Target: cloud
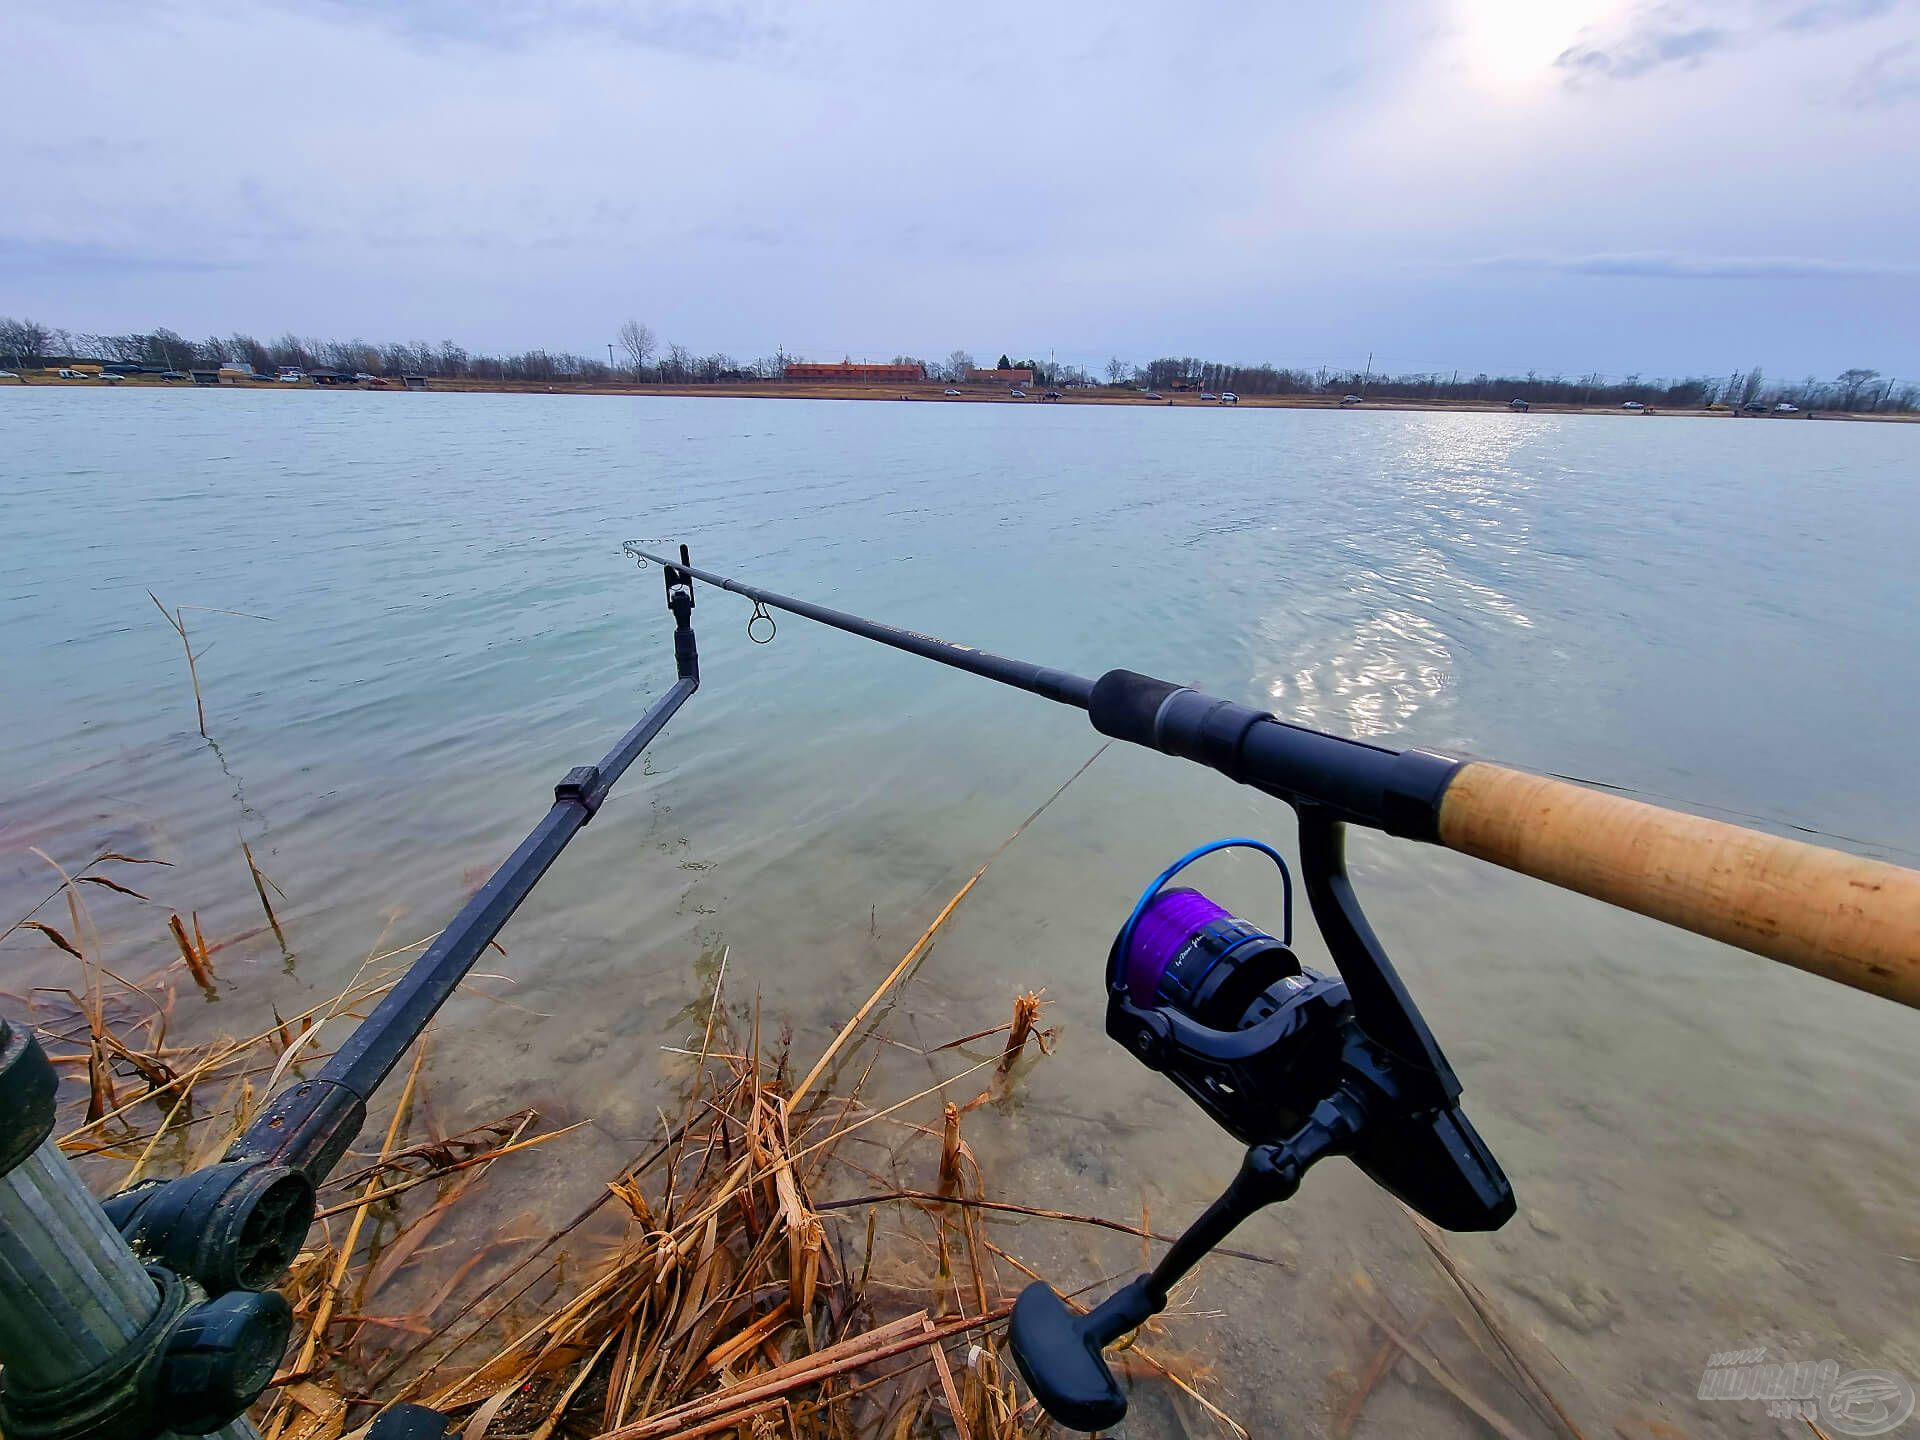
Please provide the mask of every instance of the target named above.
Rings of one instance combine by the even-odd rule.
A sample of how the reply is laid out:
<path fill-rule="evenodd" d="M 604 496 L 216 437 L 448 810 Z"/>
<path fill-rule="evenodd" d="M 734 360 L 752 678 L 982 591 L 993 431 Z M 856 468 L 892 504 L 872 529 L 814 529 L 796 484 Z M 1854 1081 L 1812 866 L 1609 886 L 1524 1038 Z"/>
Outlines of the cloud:
<path fill-rule="evenodd" d="M 1920 264 L 1781 256 L 1706 256 L 1656 252 L 1573 255 L 1522 254 L 1488 257 L 1470 262 L 1475 269 L 1530 271 L 1567 275 L 1702 280 L 1799 279 L 1882 279 L 1920 276 Z"/>
<path fill-rule="evenodd" d="M 1686 71 L 1766 39 L 1787 36 L 1803 39 L 1894 14 L 1897 0 L 1654 0 L 1629 7 L 1614 23 L 1562 51 L 1554 63 L 1571 83 L 1600 78 L 1630 80 L 1664 68 Z"/>
<path fill-rule="evenodd" d="M 1857 73 L 1845 91 L 1846 102 L 1860 108 L 1886 107 L 1920 99 L 1920 42 L 1909 41 L 1888 47 L 1874 55 Z"/>
<path fill-rule="evenodd" d="M 244 265 L 229 258 L 157 251 L 139 247 L 69 242 L 0 234 L 0 262 L 25 270 L 76 272 L 100 271 L 121 272 L 216 272 L 243 269 Z"/>
<path fill-rule="evenodd" d="M 1734 37 L 1728 31 L 1706 25 L 1683 29 L 1647 28 L 1638 30 L 1605 48 L 1591 45 L 1576 45 L 1563 52 L 1554 63 L 1575 77 L 1599 75 L 1617 79 L 1631 79 L 1665 66 L 1696 67 L 1708 57 L 1729 47 Z"/>
<path fill-rule="evenodd" d="M 513 50 L 578 37 L 600 42 L 634 46 L 701 60 L 737 60 L 779 47 L 790 35 L 786 26 L 741 3 L 696 5 L 670 0 L 471 0 L 416 0 L 400 8 L 375 0 L 323 0 L 343 16 L 381 25 L 419 41 L 487 46 Z"/>
<path fill-rule="evenodd" d="M 1891 11 L 1894 0 L 1813 0 L 1793 9 L 1778 22 L 1779 28 L 1797 32 L 1816 32 L 1877 17 Z"/>

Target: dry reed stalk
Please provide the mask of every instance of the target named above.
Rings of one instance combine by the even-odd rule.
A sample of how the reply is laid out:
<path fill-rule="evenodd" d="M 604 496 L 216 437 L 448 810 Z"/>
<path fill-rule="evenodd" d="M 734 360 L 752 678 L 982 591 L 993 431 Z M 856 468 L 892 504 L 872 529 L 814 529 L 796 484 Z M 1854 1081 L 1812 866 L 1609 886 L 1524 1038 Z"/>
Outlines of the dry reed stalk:
<path fill-rule="evenodd" d="M 1397 1342 L 1389 1337 L 1377 1347 L 1357 1382 L 1353 1395 L 1333 1426 L 1333 1433 L 1337 1440 L 1346 1440 L 1356 1425 L 1369 1398 L 1401 1353 Z M 1406 1329 L 1409 1339 L 1418 1340 L 1434 1317 L 1434 1310 L 1430 1306 Z"/>
<path fill-rule="evenodd" d="M 1042 992 L 1030 991 L 1016 997 L 1007 1040 L 999 1067 L 999 1073 L 1003 1076 L 1009 1072 L 1022 1054 L 1042 1007 Z"/>
<path fill-rule="evenodd" d="M 204 737 L 208 737 L 203 699 L 197 675 L 197 657 L 193 651 L 183 619 L 179 613 L 167 611 L 166 606 L 149 590 L 149 597 L 181 639 L 188 664 L 191 683 L 195 700 L 199 733 Z"/>
<path fill-rule="evenodd" d="M 205 738 L 210 738 L 206 721 L 202 692 L 197 673 L 197 660 L 206 653 L 205 648 L 196 653 L 192 647 L 183 617 L 184 611 L 189 608 L 205 612 L 264 620 L 272 618 L 231 610 L 200 606 L 180 606 L 171 611 L 149 590 L 149 597 L 181 640 L 186 657 L 195 701 L 199 733 Z"/>
<path fill-rule="evenodd" d="M 1482 1398 L 1466 1387 L 1433 1352 L 1374 1307 L 1362 1304 L 1362 1313 L 1410 1359 L 1433 1378 L 1444 1390 L 1477 1416 L 1503 1440 L 1530 1440 L 1527 1436 Z"/>
<path fill-rule="evenodd" d="M 204 949 L 204 942 L 188 936 L 185 926 L 177 912 L 169 915 L 168 927 L 183 960 L 191 976 L 204 992 L 211 994 L 216 993 L 214 975 Z M 195 920 L 196 938 L 198 934 L 197 914 Z"/>
<path fill-rule="evenodd" d="M 851 1035 L 864 1021 L 881 999 L 894 985 L 926 952 L 938 932 L 992 865 L 1103 754 L 1112 742 L 1107 740 L 1066 781 L 1022 821 L 1008 837 L 995 849 L 946 904 L 901 960 L 836 1036 L 801 1082 L 793 1088 L 790 1106 L 804 1099 Z"/>
<path fill-rule="evenodd" d="M 961 1148 L 959 1107 L 950 1102 L 943 1107 L 943 1135 L 938 1174 L 938 1191 L 944 1198 L 958 1195 L 961 1181 L 960 1164 Z"/>
<path fill-rule="evenodd" d="M 253 885 L 272 932 L 283 949 L 287 948 L 287 940 L 267 893 L 267 887 L 270 886 L 285 899 L 285 894 L 257 864 L 249 843 L 243 837 L 241 845 Z"/>
<path fill-rule="evenodd" d="M 1584 1434 L 1553 1390 L 1547 1386 L 1537 1367 L 1526 1358 L 1526 1349 L 1538 1351 L 1564 1374 L 1565 1366 L 1539 1342 L 1528 1337 L 1504 1317 L 1491 1298 L 1468 1278 L 1441 1239 L 1439 1229 L 1404 1205 L 1401 1209 L 1413 1223 L 1432 1256 L 1499 1350 L 1492 1358 L 1504 1367 L 1528 1404 L 1543 1421 L 1570 1440 L 1584 1440 Z M 1478 1345 L 1480 1339 L 1469 1326 L 1462 1326 Z"/>

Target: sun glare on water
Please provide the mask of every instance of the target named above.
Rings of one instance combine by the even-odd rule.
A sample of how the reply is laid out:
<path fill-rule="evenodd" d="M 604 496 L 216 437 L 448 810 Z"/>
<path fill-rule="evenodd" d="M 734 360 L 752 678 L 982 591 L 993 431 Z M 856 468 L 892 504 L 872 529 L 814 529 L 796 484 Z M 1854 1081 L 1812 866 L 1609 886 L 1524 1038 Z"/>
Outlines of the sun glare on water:
<path fill-rule="evenodd" d="M 1459 0 L 1456 16 L 1464 61 L 1478 82 L 1499 91 L 1521 91 L 1544 84 L 1551 78 L 1554 61 L 1572 45 L 1580 32 L 1599 18 L 1608 7 L 1604 0 Z"/>

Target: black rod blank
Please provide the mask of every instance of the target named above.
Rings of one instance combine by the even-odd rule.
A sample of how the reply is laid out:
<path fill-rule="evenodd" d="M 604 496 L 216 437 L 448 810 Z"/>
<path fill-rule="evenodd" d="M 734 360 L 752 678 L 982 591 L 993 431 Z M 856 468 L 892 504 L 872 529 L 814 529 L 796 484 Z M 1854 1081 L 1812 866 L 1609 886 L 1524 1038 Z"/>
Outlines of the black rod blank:
<path fill-rule="evenodd" d="M 574 836 L 593 818 L 612 787 L 699 686 L 698 659 L 690 619 L 693 602 L 691 584 L 669 568 L 667 601 L 675 616 L 676 680 L 596 765 L 572 769 L 555 788 L 554 803 L 546 815 L 339 1048 L 317 1076 L 279 1093 L 227 1153 L 227 1160 L 254 1160 L 299 1167 L 316 1181 L 324 1179 L 358 1134 L 369 1100 Z"/>
<path fill-rule="evenodd" d="M 340 1084 L 365 1098 L 383 1081 L 573 837 L 589 822 L 606 793 L 697 687 L 697 681 L 682 678 L 655 703 L 599 765 L 571 773 L 558 785 L 552 809 L 440 934 L 419 960 L 330 1059 L 318 1078 Z"/>
<path fill-rule="evenodd" d="M 1081 709 L 1087 709 L 1095 682 L 1068 672 L 1013 659 L 766 590 L 641 549 L 630 541 L 626 553 L 681 571 L 697 579 L 802 617 Z"/>
<path fill-rule="evenodd" d="M 685 565 L 627 542 L 626 552 L 770 606 L 1087 711 L 1094 727 L 1102 733 L 1205 765 L 1295 806 L 1313 806 L 1332 817 L 1420 840 L 1436 840 L 1440 799 L 1460 762 L 1419 750 L 1397 751 L 1283 721 L 1270 713 L 1130 671 L 1112 669 L 1097 680 L 1001 656 L 798 599 Z"/>

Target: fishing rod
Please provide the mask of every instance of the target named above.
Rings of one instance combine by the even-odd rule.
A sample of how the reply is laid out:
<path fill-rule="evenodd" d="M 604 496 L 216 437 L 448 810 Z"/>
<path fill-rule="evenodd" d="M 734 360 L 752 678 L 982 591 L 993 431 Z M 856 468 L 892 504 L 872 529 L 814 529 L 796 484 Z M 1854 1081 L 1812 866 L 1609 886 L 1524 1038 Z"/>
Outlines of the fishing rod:
<path fill-rule="evenodd" d="M 1344 828 L 1356 824 L 1465 853 L 1889 999 L 1920 1007 L 1920 873 L 1483 762 L 1347 739 L 1135 671 L 1113 669 L 1094 679 L 959 644 L 738 581 L 626 542 L 625 554 L 751 599 L 750 639 L 773 639 L 771 607 L 1082 710 L 1098 732 L 1204 765 L 1289 804 L 1297 816 L 1303 888 L 1337 975 L 1306 969 L 1291 950 L 1292 882 L 1284 857 L 1265 843 L 1240 836 L 1202 846 L 1177 859 L 1144 890 L 1107 952 L 1107 1033 L 1174 1084 L 1247 1148 L 1237 1176 L 1153 1268 L 1083 1315 L 1042 1282 L 1022 1292 L 1010 1318 L 1011 1349 L 1022 1375 L 1053 1418 L 1087 1432 L 1117 1425 L 1128 1405 L 1102 1351 L 1166 1307 L 1173 1286 L 1254 1211 L 1291 1198 L 1313 1163 L 1340 1154 L 1424 1217 L 1449 1230 L 1495 1230 L 1516 1211 L 1511 1184 L 1459 1106 L 1461 1085 L 1361 911 L 1344 859 Z M 1196 889 L 1169 884 L 1206 855 L 1242 847 L 1265 854 L 1279 870 L 1282 916 L 1279 937 L 1233 915 Z"/>
<path fill-rule="evenodd" d="M 685 574 L 754 601 L 1086 711 L 1096 731 L 1202 764 L 1284 801 L 1400 837 L 1431 842 L 1873 994 L 1920 1008 L 1920 873 L 1903 867 L 1660 807 L 1556 778 L 1418 749 L 1396 750 L 1281 720 L 1273 714 L 1120 668 L 1092 679 L 932 637 L 688 566 Z M 624 552 L 641 561 L 665 563 L 663 558 L 628 541 Z"/>

